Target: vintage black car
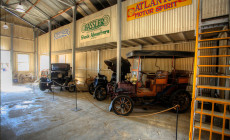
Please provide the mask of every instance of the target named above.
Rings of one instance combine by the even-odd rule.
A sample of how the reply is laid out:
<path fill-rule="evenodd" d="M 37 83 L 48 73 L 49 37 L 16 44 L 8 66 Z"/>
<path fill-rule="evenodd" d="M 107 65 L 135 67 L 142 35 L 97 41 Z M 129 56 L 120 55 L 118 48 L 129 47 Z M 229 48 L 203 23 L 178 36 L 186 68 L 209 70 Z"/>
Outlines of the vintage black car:
<path fill-rule="evenodd" d="M 89 90 L 90 94 L 93 94 L 96 99 L 100 101 L 105 100 L 108 94 L 110 94 L 113 90 L 116 84 L 116 69 L 117 59 L 116 57 L 108 60 L 105 60 L 104 63 L 109 67 L 107 68 L 113 71 L 110 82 L 109 80 L 108 82 L 106 75 L 97 74 L 99 75 L 95 78 L 93 83 L 89 86 Z M 124 81 L 127 74 L 128 73 L 130 73 L 130 67 L 131 65 L 127 59 L 121 58 L 121 81 Z"/>
<path fill-rule="evenodd" d="M 76 88 L 75 85 L 75 84 L 72 79 L 71 70 L 70 64 L 62 63 L 52 63 L 51 66 L 51 74 L 50 78 L 41 76 L 39 86 L 40 90 L 44 91 L 44 90 L 48 89 L 52 91 L 51 87 L 52 85 L 59 86 L 61 87 L 61 91 L 63 86 L 64 87 L 66 88 L 64 89 L 71 91 L 69 92 L 74 92 Z"/>

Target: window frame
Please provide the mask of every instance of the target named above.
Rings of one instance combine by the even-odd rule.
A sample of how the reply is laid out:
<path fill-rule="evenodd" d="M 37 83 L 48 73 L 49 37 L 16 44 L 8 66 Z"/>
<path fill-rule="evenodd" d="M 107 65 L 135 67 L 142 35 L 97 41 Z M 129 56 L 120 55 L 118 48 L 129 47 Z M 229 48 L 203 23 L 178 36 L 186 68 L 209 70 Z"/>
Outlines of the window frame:
<path fill-rule="evenodd" d="M 18 55 L 17 53 L 17 71 L 22 72 L 26 72 L 30 71 L 30 54 L 23 53 L 19 53 Z M 20 55 L 27 55 L 28 57 L 28 62 L 23 62 L 19 62 L 19 60 L 22 60 L 20 59 L 19 58 Z M 24 65 L 28 64 L 28 69 L 23 69 L 22 71 L 19 67 L 19 65 L 20 63 L 22 64 L 26 64 Z"/>

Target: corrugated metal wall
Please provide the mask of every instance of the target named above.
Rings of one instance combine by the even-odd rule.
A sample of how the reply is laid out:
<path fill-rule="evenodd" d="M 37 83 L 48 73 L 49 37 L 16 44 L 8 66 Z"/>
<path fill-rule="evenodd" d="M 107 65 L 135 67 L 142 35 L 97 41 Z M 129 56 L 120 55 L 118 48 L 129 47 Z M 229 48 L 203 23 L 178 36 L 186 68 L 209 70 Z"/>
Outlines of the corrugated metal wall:
<path fill-rule="evenodd" d="M 197 1 L 193 0 L 193 1 L 192 5 L 190 5 L 170 10 L 156 14 L 155 14 L 130 21 L 127 22 L 127 17 L 125 13 L 122 17 L 122 29 L 123 29 L 122 33 L 123 37 L 121 37 L 125 40 L 129 39 L 146 37 L 151 36 L 174 33 L 179 32 L 193 30 L 195 29 L 196 17 L 196 5 Z M 141 0 L 130 0 L 123 2 L 122 9 L 122 10 L 126 12 L 127 10 L 127 6 L 131 5 L 140 1 Z"/>
<path fill-rule="evenodd" d="M 29 73 L 34 74 L 34 48 L 33 33 L 33 29 L 31 28 L 21 26 L 17 25 L 13 25 L 13 44 L 14 56 L 13 56 L 15 64 L 14 62 L 14 64 L 13 71 L 15 75 L 17 73 L 18 75 L 23 74 L 27 74 Z M 1 50 L 5 50 L 9 51 L 11 48 L 11 25 L 7 23 L 7 25 L 10 27 L 6 30 L 2 29 L 2 27 L 5 23 L 4 22 L 0 22 L 1 28 Z M 29 65 L 30 63 L 29 71 L 23 72 L 19 72 L 17 68 L 18 68 L 17 63 L 17 54 L 28 54 L 29 56 Z"/>
<path fill-rule="evenodd" d="M 130 21 L 127 21 L 127 17 L 125 13 L 122 16 L 122 40 L 126 40 L 131 39 L 140 38 L 159 35 L 175 33 L 185 31 L 195 30 L 196 16 L 196 10 L 197 0 L 193 0 L 192 6 L 190 5 L 170 10 L 156 14 L 144 17 Z M 76 42 L 77 47 L 81 47 L 95 45 L 112 42 L 115 42 L 117 37 L 116 34 L 117 23 L 117 19 L 116 15 L 117 11 L 116 5 L 105 9 L 85 17 L 77 21 L 76 29 L 77 35 L 76 39 L 77 43 Z M 80 28 L 81 23 L 88 21 L 103 14 L 110 15 L 111 21 L 111 37 L 80 43 L 80 36 L 81 26 Z M 52 51 L 58 51 L 67 49 L 71 49 L 72 29 L 72 24 L 67 25 L 52 31 Z M 229 0 L 203 0 L 203 18 L 207 18 L 224 15 L 228 14 L 229 4 Z M 63 39 L 53 40 L 54 34 L 66 28 L 70 28 L 70 36 L 62 38 Z M 122 7 L 123 13 L 127 12 L 127 6 L 140 1 L 141 0 L 129 0 L 122 3 Z M 39 40 L 46 43 L 45 35 L 42 35 Z M 44 43 L 41 47 L 47 48 Z"/>
<path fill-rule="evenodd" d="M 203 5 L 202 14 L 202 18 L 209 18 L 218 16 L 227 15 L 228 15 L 229 11 L 229 0 L 203 0 L 203 4 L 201 5 Z"/>
<path fill-rule="evenodd" d="M 114 11 L 116 11 L 116 7 L 114 6 L 107 8 L 95 13 L 85 17 L 77 21 L 76 34 L 77 32 L 76 39 L 77 43 L 77 47 L 81 47 L 95 45 L 105 43 L 113 42 L 115 41 L 117 37 L 116 33 L 118 32 L 116 31 L 117 25 L 117 17 L 116 14 L 118 13 Z M 81 24 L 91 20 L 95 18 L 102 15 L 110 15 L 110 26 L 111 24 L 110 31 L 110 37 L 100 39 L 86 42 L 80 42 L 80 38 Z"/>
<path fill-rule="evenodd" d="M 122 40 L 126 40 L 130 39 L 146 37 L 159 35 L 175 33 L 185 31 L 195 30 L 196 16 L 196 12 L 197 0 L 193 0 L 192 5 L 182 7 L 160 13 L 144 17 L 127 22 L 126 15 L 127 6 L 140 1 L 141 0 L 129 0 L 122 3 L 122 10 L 124 11 L 122 17 Z M 77 32 L 76 42 L 76 47 L 80 47 L 104 44 L 105 43 L 116 42 L 116 34 L 117 20 L 116 15 L 117 11 L 116 9 L 116 5 L 105 9 L 85 17 L 77 21 L 76 34 Z M 111 18 L 111 35 L 110 37 L 82 43 L 79 42 L 80 38 L 81 23 L 88 21 L 103 14 L 109 14 Z M 90 75 L 96 75 L 98 68 L 98 51 L 89 51 L 91 52 L 76 53 L 76 73 L 78 78 L 82 81 Z M 72 24 L 67 25 L 52 31 L 52 51 L 61 51 L 70 50 L 72 45 Z M 207 18 L 211 17 L 224 15 L 228 14 L 228 10 L 229 0 L 204 0 L 203 5 L 203 18 Z M 155 50 L 175 50 L 194 51 L 195 42 L 190 42 L 186 43 L 174 44 L 167 45 L 149 46 L 145 46 L 144 49 Z M 100 72 L 108 76 L 108 79 L 110 79 L 111 73 L 104 64 L 104 60 L 112 58 L 116 56 L 116 49 L 107 49 L 100 51 Z M 187 58 L 185 59 L 180 59 L 176 60 L 176 65 L 177 69 L 186 70 L 192 70 L 193 58 Z M 39 36 L 39 54 L 43 54 L 48 53 L 48 34 L 44 34 L 46 35 Z M 143 60 L 143 70 L 150 71 L 156 71 L 156 68 L 151 67 L 155 65 L 155 61 L 151 60 Z M 70 34 L 68 37 L 64 37 L 60 39 L 54 40 L 54 34 L 58 32 L 67 28 L 70 29 Z M 164 62 L 160 60 L 156 61 L 161 68 L 166 70 L 171 71 L 171 66 L 172 60 L 169 59 Z M 122 56 L 126 58 L 126 53 L 134 49 L 140 49 L 137 47 L 131 47 L 127 48 L 122 48 Z M 201 58 L 201 63 L 205 62 L 210 64 L 215 62 L 211 59 Z M 200 72 L 207 73 L 212 72 L 212 68 L 202 68 Z M 200 53 L 207 54 L 212 54 L 212 52 L 205 50 Z M 72 55 L 68 53 L 68 59 L 71 64 Z M 209 43 L 205 43 L 204 46 L 212 45 Z M 202 82 L 207 82 L 209 81 L 204 79 Z"/>
<path fill-rule="evenodd" d="M 63 26 L 53 31 L 52 31 L 51 36 L 52 44 L 51 42 L 52 47 L 52 51 L 56 51 L 67 50 L 72 48 L 72 23 L 69 24 L 64 26 Z M 54 35 L 57 33 L 62 31 L 66 29 L 70 31 L 70 34 L 69 35 L 58 39 L 54 39 Z"/>
<path fill-rule="evenodd" d="M 48 39 L 49 35 L 47 34 L 45 34 L 38 37 L 38 52 L 40 55 L 43 54 L 47 54 L 49 51 Z"/>
<path fill-rule="evenodd" d="M 1 38 L 1 50 L 10 50 L 11 46 L 11 41 L 10 37 L 2 36 L 1 36 L 0 40 Z"/>

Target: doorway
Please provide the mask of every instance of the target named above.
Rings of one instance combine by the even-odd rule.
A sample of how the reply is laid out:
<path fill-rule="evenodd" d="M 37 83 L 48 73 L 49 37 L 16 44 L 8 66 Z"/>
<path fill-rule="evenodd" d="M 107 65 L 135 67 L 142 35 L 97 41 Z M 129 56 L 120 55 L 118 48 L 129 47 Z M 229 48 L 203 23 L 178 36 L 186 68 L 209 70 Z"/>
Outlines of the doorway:
<path fill-rule="evenodd" d="M 2 90 L 12 87 L 12 70 L 10 62 L 11 61 L 10 58 L 10 51 L 1 51 L 1 89 L 4 89 Z"/>

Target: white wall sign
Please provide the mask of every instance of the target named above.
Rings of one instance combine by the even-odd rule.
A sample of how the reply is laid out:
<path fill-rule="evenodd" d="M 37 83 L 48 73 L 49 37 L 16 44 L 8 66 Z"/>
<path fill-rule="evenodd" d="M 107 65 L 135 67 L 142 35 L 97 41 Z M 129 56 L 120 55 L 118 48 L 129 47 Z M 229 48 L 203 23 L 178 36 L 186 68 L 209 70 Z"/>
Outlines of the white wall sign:
<path fill-rule="evenodd" d="M 108 15 L 104 15 L 97 17 L 91 20 L 85 22 L 81 24 L 80 41 L 81 42 L 85 42 L 99 39 L 103 38 L 110 37 L 110 31 L 111 33 L 110 26 L 110 16 Z"/>
<path fill-rule="evenodd" d="M 62 38 L 66 36 L 69 36 L 70 34 L 70 29 L 65 29 L 61 31 L 54 34 L 54 40 Z"/>

